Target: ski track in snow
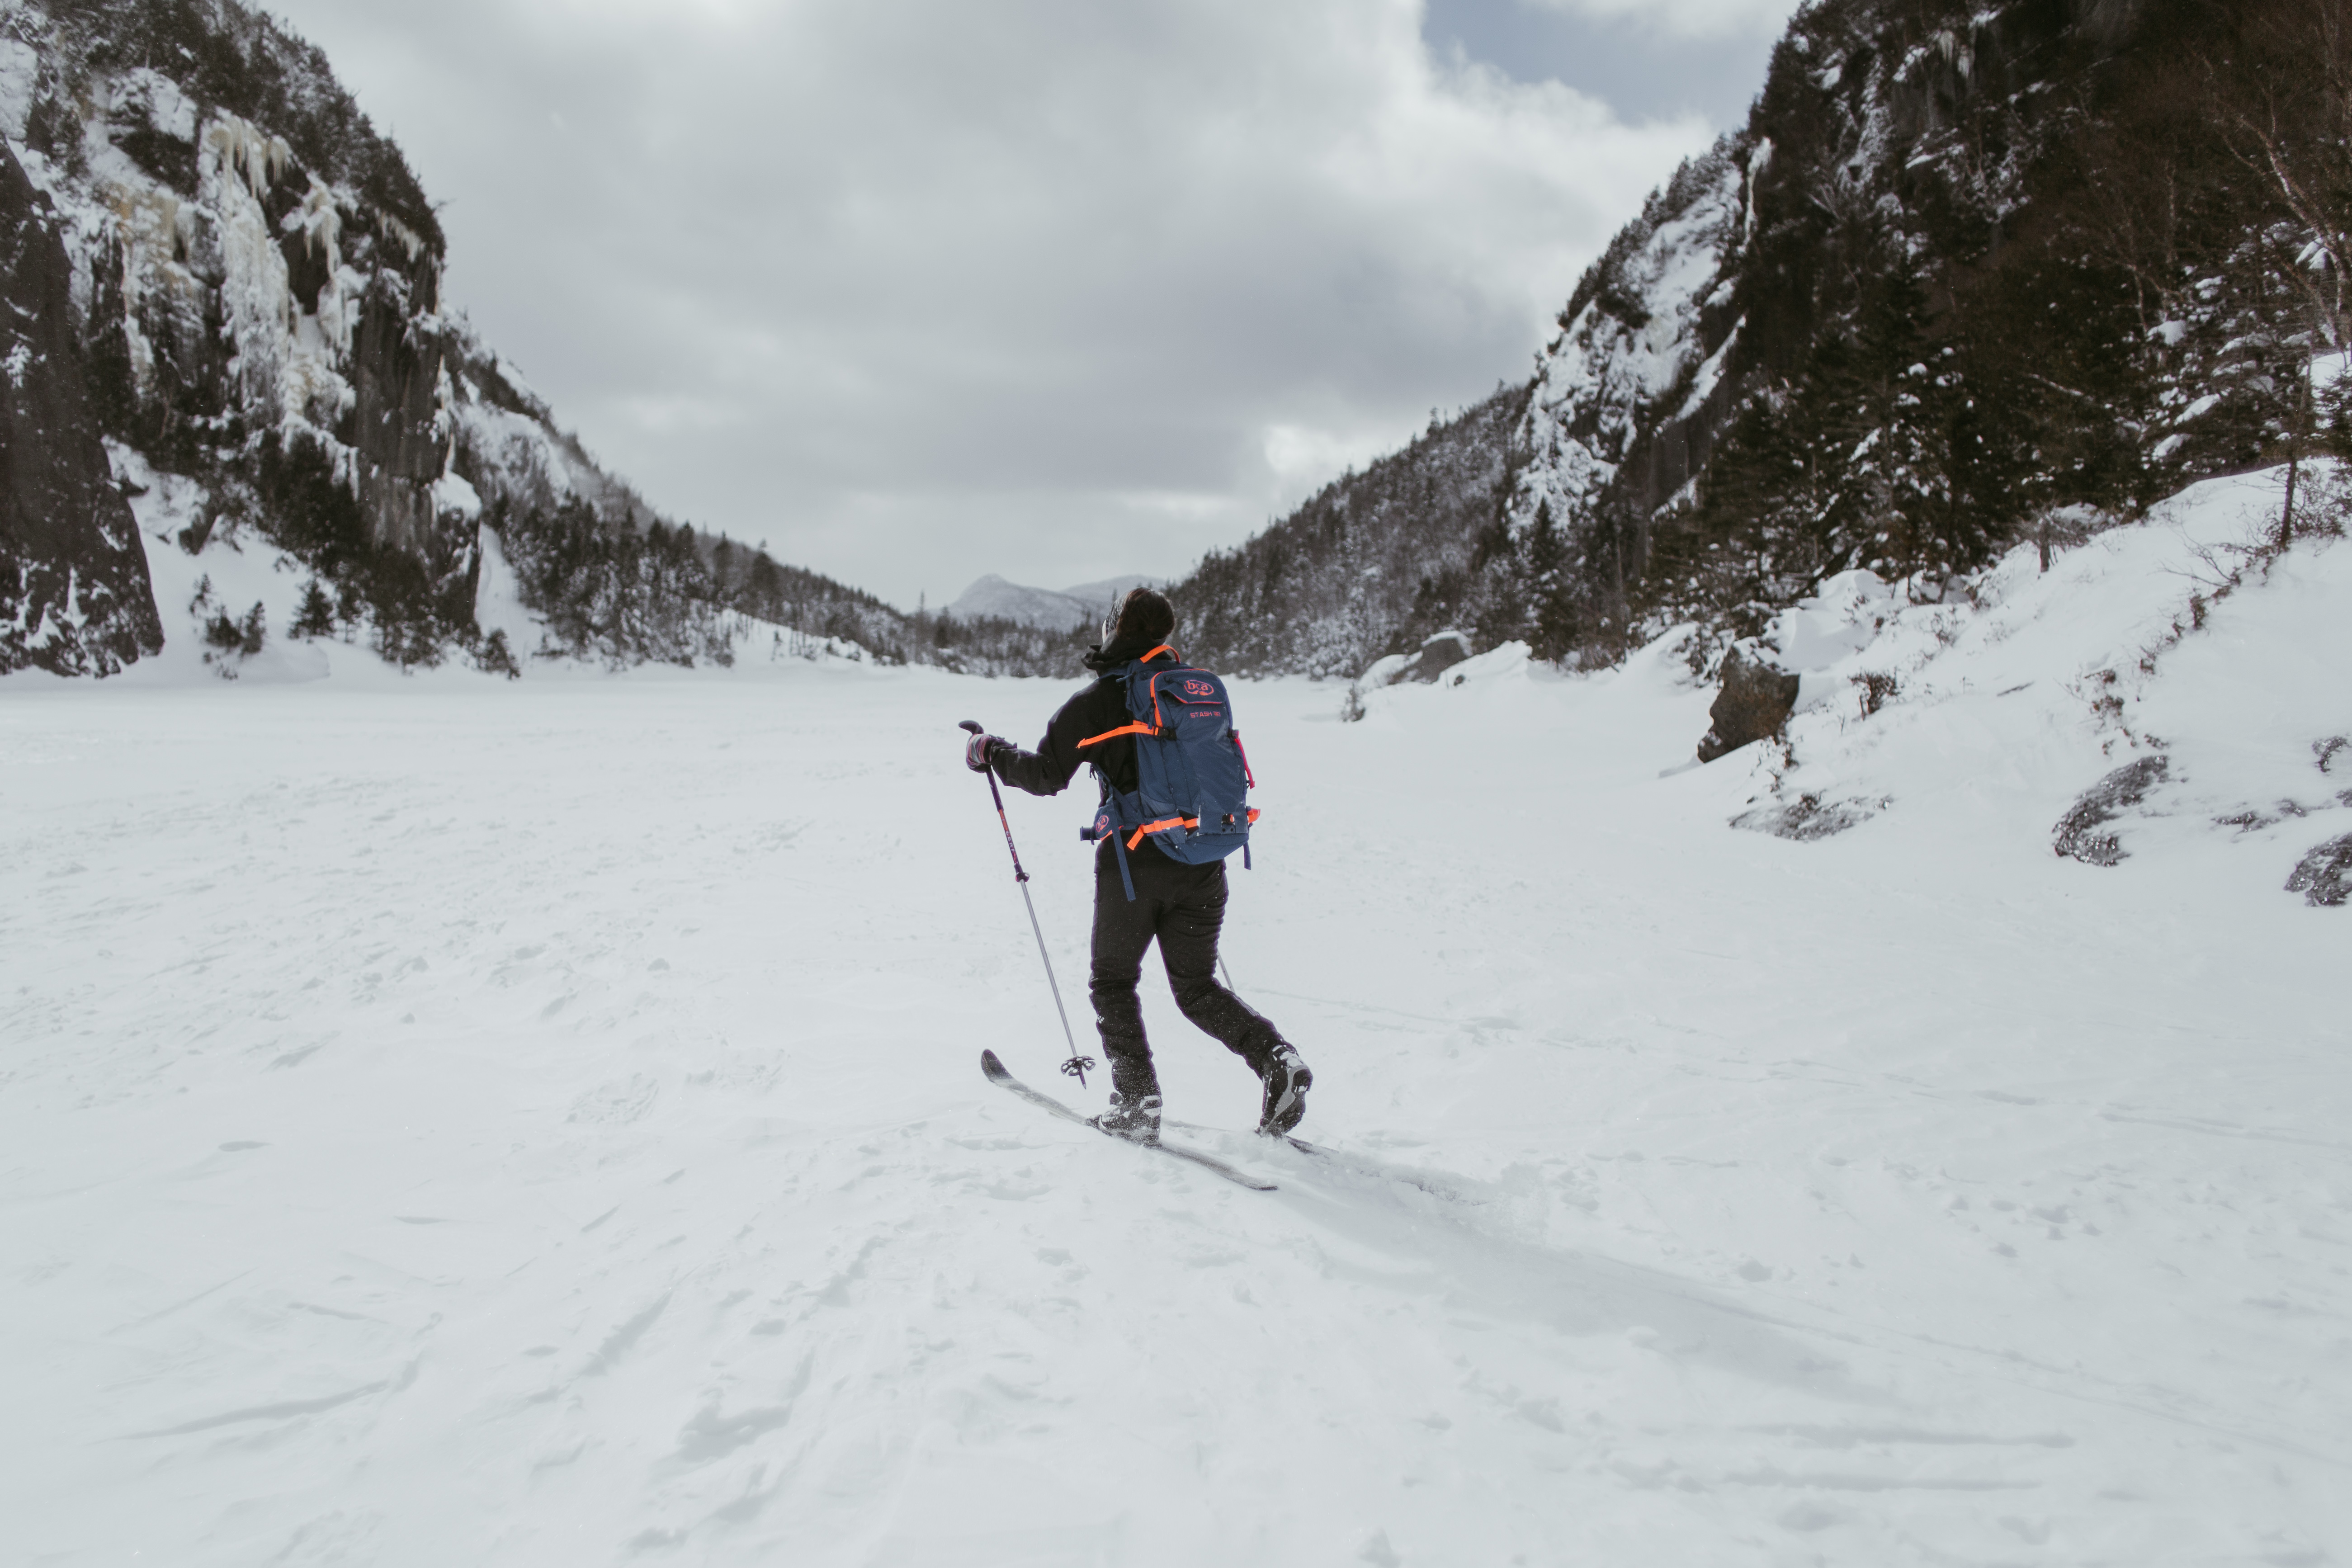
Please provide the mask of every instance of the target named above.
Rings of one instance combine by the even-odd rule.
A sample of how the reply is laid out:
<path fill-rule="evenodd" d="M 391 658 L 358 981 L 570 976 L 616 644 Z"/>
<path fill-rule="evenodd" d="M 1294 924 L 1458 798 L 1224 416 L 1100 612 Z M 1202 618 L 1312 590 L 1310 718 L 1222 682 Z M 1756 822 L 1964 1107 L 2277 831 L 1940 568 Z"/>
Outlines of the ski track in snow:
<path fill-rule="evenodd" d="M 1652 658 L 1614 675 L 1402 689 L 1344 726 L 1336 687 L 1278 681 L 1237 689 L 1267 817 L 1227 924 L 1233 976 L 1316 1066 L 1307 1155 L 1232 1132 L 1186 1135 L 1282 1184 L 1262 1195 L 1054 1121 L 982 1079 L 980 1049 L 1075 1104 L 1056 1025 L 984 787 L 960 766 L 959 718 L 1031 737 L 1066 687 L 802 663 L 713 676 L 369 677 L 331 644 L 337 678 L 301 685 L 0 686 L 0 1509 L 14 1561 L 40 1563 L 788 1562 L 811 1564 L 2331 1563 L 2352 1552 L 2352 1085 L 2343 1063 L 2345 916 L 2281 892 L 2283 841 L 2207 834 L 2100 870 L 2051 856 L 2048 825 L 2113 762 L 2059 678 L 2022 698 L 1958 698 L 1941 781 L 1841 837 L 1801 845 L 1724 826 L 1763 777 L 1748 754 L 1662 780 L 1705 728 L 1707 700 Z M 1010 804 L 1065 994 L 1083 1012 L 1088 868 L 1074 796 Z M 1153 965 L 1144 986 L 1171 1112 L 1229 1130 L 1254 1119 L 1255 1082 L 1179 1018 Z M 2247 588 L 2176 655 L 2189 682 L 2272 588 Z M 2335 547 L 2275 587 L 2352 590 L 2352 548 Z"/>

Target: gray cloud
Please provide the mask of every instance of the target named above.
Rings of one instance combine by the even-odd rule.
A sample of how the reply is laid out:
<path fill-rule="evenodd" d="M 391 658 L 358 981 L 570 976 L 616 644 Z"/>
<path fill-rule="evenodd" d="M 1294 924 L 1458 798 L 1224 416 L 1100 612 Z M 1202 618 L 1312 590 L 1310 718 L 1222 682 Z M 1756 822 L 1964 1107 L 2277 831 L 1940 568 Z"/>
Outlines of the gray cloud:
<path fill-rule="evenodd" d="M 399 139 L 444 211 L 453 249 L 447 291 L 603 458 L 664 509 L 910 605 L 919 590 L 940 602 L 984 572 L 1054 584 L 1133 570 L 1176 575 L 1206 548 L 1234 543 L 1343 467 L 1403 439 L 1425 419 L 1520 374 L 1583 263 L 1710 126 L 1695 113 L 1629 123 L 1600 99 L 1425 47 L 1415 0 L 1192 0 L 1188 5 L 740 3 L 281 0 L 280 15 L 325 48 L 371 115 Z"/>
<path fill-rule="evenodd" d="M 1657 31 L 1684 37 L 1770 37 L 1779 34 L 1797 7 L 1790 0 L 1518 0 L 1528 5 L 1595 19 L 1633 21 Z"/>
<path fill-rule="evenodd" d="M 1605 99 L 1625 118 L 1635 120 L 1696 112 L 1721 129 L 1742 123 L 1762 80 L 1780 26 L 1716 26 L 1696 33 L 1675 29 L 1675 13 L 1617 6 L 1612 11 L 1612 0 L 1428 0 L 1423 33 L 1433 48 L 1486 63 L 1519 82 L 1554 80 Z M 1777 5 L 1689 19 L 1748 25 L 1767 10 L 1791 11 L 1790 0 L 1778 0 Z"/>

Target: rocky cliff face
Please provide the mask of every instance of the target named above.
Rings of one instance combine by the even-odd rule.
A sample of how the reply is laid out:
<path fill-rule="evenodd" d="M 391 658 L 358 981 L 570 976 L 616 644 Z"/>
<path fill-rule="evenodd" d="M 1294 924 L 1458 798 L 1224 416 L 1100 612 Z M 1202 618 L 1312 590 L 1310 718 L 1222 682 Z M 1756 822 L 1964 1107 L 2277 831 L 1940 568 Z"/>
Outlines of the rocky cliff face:
<path fill-rule="evenodd" d="M 59 674 L 108 674 L 162 647 L 162 634 L 130 506 L 112 482 L 70 310 L 71 269 L 56 213 L 5 145 L 0 147 L 0 355 L 5 379 L 0 389 L 0 672 L 34 666 Z"/>
<path fill-rule="evenodd" d="M 654 515 L 627 487 L 604 473 L 442 298 L 445 238 L 403 156 L 361 114 L 318 52 L 232 0 L 19 0 L 0 6 L 0 114 L 16 241 L 7 276 L 27 371 L 0 391 L 16 479 L 3 535 L 18 574 L 6 658 L 102 674 L 157 646 L 160 629 L 119 494 L 109 503 L 101 435 L 204 487 L 198 537 L 248 526 L 310 564 L 386 652 L 413 661 L 467 644 L 484 506 L 543 516 L 569 505 L 573 524 L 599 531 L 641 530 Z"/>
<path fill-rule="evenodd" d="M 214 523 L 245 521 L 299 541 L 310 522 L 286 481 L 315 468 L 350 497 L 354 518 L 337 565 L 355 574 L 378 562 L 397 562 L 436 580 L 468 570 L 473 527 L 436 502 L 435 486 L 448 473 L 457 424 L 449 366 L 455 332 L 440 313 L 441 234 L 398 153 L 375 136 L 313 52 L 234 5 L 62 4 L 11 6 L 0 62 L 0 127 L 34 183 L 59 214 L 72 275 L 70 323 L 88 369 L 89 400 L 107 434 L 208 485 Z"/>
<path fill-rule="evenodd" d="M 1622 481 L 1643 510 L 1654 510 L 1678 492 L 1703 464 L 1707 435 L 1719 422 L 1728 384 L 1723 370 L 1741 322 L 1734 311 L 1738 264 L 1752 224 L 1744 139 L 1727 138 L 1704 158 L 1685 165 L 1616 237 L 1561 312 L 1559 331 L 1542 355 L 1527 414 L 1515 435 L 1528 457 L 1515 493 L 1515 509 L 1530 516 L 1539 504 L 1563 521 L 1590 515 Z M 1643 460 L 1637 472 L 1626 472 L 1637 450 Z"/>

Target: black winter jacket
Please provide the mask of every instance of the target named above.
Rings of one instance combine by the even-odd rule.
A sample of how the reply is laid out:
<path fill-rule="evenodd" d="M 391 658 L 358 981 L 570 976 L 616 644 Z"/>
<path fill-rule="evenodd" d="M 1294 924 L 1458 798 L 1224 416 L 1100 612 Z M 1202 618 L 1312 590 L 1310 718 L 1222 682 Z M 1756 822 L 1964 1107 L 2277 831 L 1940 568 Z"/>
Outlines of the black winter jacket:
<path fill-rule="evenodd" d="M 1008 744 L 992 752 L 992 769 L 1006 783 L 1038 796 L 1058 795 L 1084 765 L 1092 763 L 1103 768 L 1115 790 L 1129 793 L 1139 787 L 1133 735 L 1125 735 L 1080 750 L 1079 742 L 1122 728 L 1130 722 L 1120 669 L 1144 653 L 1152 653 L 1146 668 L 1174 667 L 1179 661 L 1172 648 L 1155 649 L 1139 639 L 1118 639 L 1087 654 L 1084 663 L 1098 676 L 1093 683 L 1070 698 L 1053 716 L 1036 750 L 1031 752 Z"/>

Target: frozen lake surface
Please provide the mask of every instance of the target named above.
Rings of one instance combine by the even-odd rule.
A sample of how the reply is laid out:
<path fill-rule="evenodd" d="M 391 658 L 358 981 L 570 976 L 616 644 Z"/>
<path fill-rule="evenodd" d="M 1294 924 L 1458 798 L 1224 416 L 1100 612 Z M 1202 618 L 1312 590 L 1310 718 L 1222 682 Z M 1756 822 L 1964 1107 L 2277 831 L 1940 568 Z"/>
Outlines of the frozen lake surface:
<path fill-rule="evenodd" d="M 1065 1050 L 982 783 L 960 767 L 965 716 L 1032 742 L 1066 688 L 853 665 L 406 680 L 329 648 L 331 679 L 293 685 L 0 684 L 0 1513 L 13 1561 L 56 1564 L 793 1563 L 793 1564 L 2319 1563 L 2352 1553 L 2352 1069 L 2347 1068 L 2347 915 L 2280 889 L 2305 845 L 2352 827 L 2326 775 L 2295 751 L 2347 721 L 2335 644 L 2313 647 L 2294 608 L 2341 627 L 2351 551 L 2337 545 L 2221 605 L 2146 688 L 2191 778 L 2300 777 L 2306 817 L 2223 832 L 2183 808 L 2108 870 L 2051 853 L 2050 825 L 2092 781 L 2128 756 L 2068 687 L 2084 658 L 2037 638 L 2125 634 L 2042 612 L 2026 578 L 1977 650 L 1963 638 L 1877 718 L 1799 718 L 1818 775 L 1892 801 L 1861 826 L 1792 843 L 1726 823 L 1758 795 L 1767 764 L 1752 752 L 1661 778 L 1690 754 L 1710 699 L 1665 651 L 1570 679 L 1490 655 L 1462 685 L 1377 693 L 1365 721 L 1339 723 L 1337 688 L 1241 683 L 1235 703 L 1263 785 L 1256 868 L 1235 869 L 1226 954 L 1241 994 L 1274 1017 L 1317 1068 L 1302 1132 L 1347 1157 L 1317 1163 L 1238 1132 L 1195 1136 L 1280 1185 L 1259 1194 L 1054 1120 L 985 1084 L 988 1048 L 1051 1090 Z M 1082 1016 L 1088 897 L 1084 800 L 1013 798 L 1013 817 L 1066 997 Z M 1234 1131 L 1252 1123 L 1255 1083 L 1176 1014 L 1154 964 L 1144 987 L 1171 1115 Z M 2138 616 L 2171 590 L 2129 540 L 2068 557 Z"/>

